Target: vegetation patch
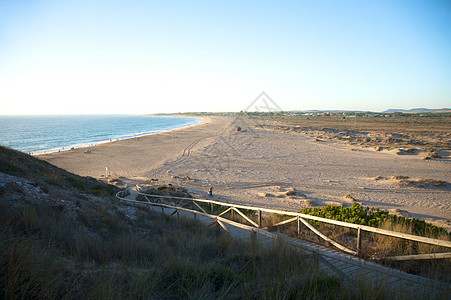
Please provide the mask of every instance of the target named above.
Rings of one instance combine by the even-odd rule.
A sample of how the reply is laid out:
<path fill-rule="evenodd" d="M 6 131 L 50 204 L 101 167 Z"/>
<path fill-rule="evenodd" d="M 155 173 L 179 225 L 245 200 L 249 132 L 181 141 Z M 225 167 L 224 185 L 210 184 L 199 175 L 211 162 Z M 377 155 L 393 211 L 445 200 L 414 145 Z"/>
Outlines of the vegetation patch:
<path fill-rule="evenodd" d="M 424 157 L 425 160 L 432 159 L 440 159 L 443 157 L 435 151 L 431 151 L 431 153 L 430 151 L 426 157 Z"/>
<path fill-rule="evenodd" d="M 191 194 L 184 188 L 180 187 L 176 187 L 172 185 L 161 185 L 157 187 L 149 187 L 141 189 L 142 193 L 149 195 L 154 195 L 152 196 L 146 196 L 139 194 L 136 198 L 137 201 L 141 201 L 148 202 L 147 198 L 151 201 L 160 203 L 164 203 L 169 205 L 176 206 L 182 205 L 187 202 L 176 198 L 192 198 Z M 166 196 L 164 197 L 156 197 L 154 196 Z M 175 197 L 173 198 L 165 198 L 167 197 Z"/>
<path fill-rule="evenodd" d="M 117 187 L 103 183 L 93 178 L 87 177 L 82 177 L 71 173 L 24 153 L 6 147 L 0 146 L 0 172 L 11 175 L 20 177 L 29 180 L 35 184 L 45 187 L 49 185 L 55 187 L 63 188 L 70 191 L 87 193 L 99 196 L 113 196 L 120 190 Z"/>
<path fill-rule="evenodd" d="M 272 247 L 263 248 L 255 239 L 248 242 L 234 240 L 217 228 L 205 226 L 191 219 L 176 219 L 152 211 L 144 207 L 122 204 L 110 197 L 101 198 L 86 194 L 81 197 L 58 187 L 51 187 L 47 193 L 36 194 L 37 188 L 23 178 L 0 174 L 0 296 L 6 299 L 39 298 L 142 298 L 175 299 L 185 298 L 206 299 L 214 298 L 227 299 L 293 299 L 308 298 L 334 299 L 339 295 L 344 298 L 359 298 L 364 286 L 353 288 L 344 283 L 341 278 L 321 272 L 317 260 L 297 249 L 292 248 L 282 240 L 276 240 Z"/>
<path fill-rule="evenodd" d="M 377 181 L 390 181 L 390 180 L 394 181 L 400 186 L 409 187 L 407 186 L 422 188 L 446 188 L 450 185 L 447 181 L 431 179 L 423 178 L 412 178 L 408 176 L 402 175 L 396 175 L 386 178 L 382 177 L 382 175 L 379 175 L 373 178 L 373 179 Z"/>
<path fill-rule="evenodd" d="M 411 227 L 412 229 L 412 233 L 423 236 L 432 236 L 436 237 L 442 234 L 447 234 L 451 236 L 445 229 L 415 218 L 407 218 L 391 214 L 387 211 L 376 208 L 365 207 L 356 202 L 355 202 L 349 207 L 335 206 L 328 205 L 324 207 L 305 208 L 299 212 L 301 213 L 350 223 L 375 227 L 380 227 L 383 223 L 388 222 L 396 225 L 399 224 Z"/>
<path fill-rule="evenodd" d="M 256 116 L 247 116 L 257 120 L 276 122 L 276 124 L 264 124 L 256 126 L 269 130 L 275 130 L 283 132 L 294 132 L 303 134 L 307 133 L 316 136 L 316 140 L 325 139 L 341 140 L 352 145 L 359 145 L 365 147 L 374 147 L 378 151 L 385 149 L 400 149 L 397 154 L 416 154 L 423 150 L 433 148 L 439 150 L 451 150 L 451 142 L 449 138 L 451 127 L 451 113 L 430 114 L 376 113 L 353 113 L 347 112 L 342 114 L 322 116 L 318 113 L 308 116 L 293 112 L 265 113 L 260 113 Z M 440 158 L 434 155 L 435 157 L 429 156 L 425 159 Z"/>

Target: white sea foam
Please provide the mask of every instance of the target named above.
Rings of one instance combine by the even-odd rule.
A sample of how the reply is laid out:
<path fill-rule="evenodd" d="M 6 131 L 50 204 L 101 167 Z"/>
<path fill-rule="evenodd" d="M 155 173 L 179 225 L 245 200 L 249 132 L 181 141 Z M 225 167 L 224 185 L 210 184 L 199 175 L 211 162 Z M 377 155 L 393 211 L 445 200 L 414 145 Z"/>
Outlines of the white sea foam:
<path fill-rule="evenodd" d="M 35 155 L 68 150 L 76 148 L 95 146 L 96 145 L 125 139 L 138 138 L 143 136 L 185 127 L 197 124 L 201 122 L 203 118 L 159 116 L 119 116 L 28 116 L 0 117 L 0 144 L 6 146 Z"/>

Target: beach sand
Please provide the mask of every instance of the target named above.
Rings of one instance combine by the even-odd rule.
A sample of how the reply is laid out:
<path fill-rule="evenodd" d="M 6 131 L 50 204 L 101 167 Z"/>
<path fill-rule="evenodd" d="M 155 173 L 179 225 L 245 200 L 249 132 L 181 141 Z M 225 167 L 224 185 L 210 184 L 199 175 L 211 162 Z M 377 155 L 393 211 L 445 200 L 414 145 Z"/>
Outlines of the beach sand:
<path fill-rule="evenodd" d="M 158 184 L 170 183 L 190 188 L 196 195 L 206 195 L 209 188 L 213 187 L 214 198 L 258 206 L 296 211 L 308 206 L 318 206 L 328 204 L 350 205 L 355 201 L 367 205 L 389 210 L 394 213 L 425 219 L 451 229 L 451 185 L 437 186 L 432 184 L 410 185 L 394 176 L 399 175 L 415 178 L 451 182 L 450 160 L 424 160 L 408 155 L 397 155 L 388 151 L 375 151 L 371 149 L 352 146 L 332 140 L 319 140 L 312 135 L 261 129 L 256 127 L 252 120 L 229 117 L 205 117 L 203 123 L 186 128 L 133 139 L 123 140 L 91 147 L 44 155 L 38 157 L 66 170 L 80 175 L 104 179 L 118 178 L 129 185 L 148 182 L 152 179 L 158 179 Z M 236 131 L 237 126 L 242 128 L 241 132 Z"/>

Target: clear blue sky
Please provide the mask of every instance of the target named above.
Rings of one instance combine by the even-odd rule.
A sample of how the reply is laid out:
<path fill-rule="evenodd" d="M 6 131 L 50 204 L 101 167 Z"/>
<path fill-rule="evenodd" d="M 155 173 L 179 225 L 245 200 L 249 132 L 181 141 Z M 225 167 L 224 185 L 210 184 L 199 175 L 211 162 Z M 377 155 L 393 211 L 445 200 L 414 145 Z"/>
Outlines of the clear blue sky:
<path fill-rule="evenodd" d="M 43 0 L 39 1 L 0 0 L 0 114 L 145 113 L 197 111 L 239 111 L 244 109 L 264 90 L 283 110 L 306 109 L 354 109 L 379 111 L 391 108 L 412 108 L 416 107 L 439 108 L 451 106 L 451 1 L 428 0 L 420 1 L 384 1 L 138 1 L 132 0 L 86 1 Z"/>

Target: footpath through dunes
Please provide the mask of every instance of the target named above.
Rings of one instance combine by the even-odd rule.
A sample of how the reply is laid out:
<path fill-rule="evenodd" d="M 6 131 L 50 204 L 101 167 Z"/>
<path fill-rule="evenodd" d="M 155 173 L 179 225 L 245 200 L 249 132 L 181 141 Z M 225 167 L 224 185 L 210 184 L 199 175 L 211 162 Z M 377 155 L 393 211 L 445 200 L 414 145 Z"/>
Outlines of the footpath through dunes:
<path fill-rule="evenodd" d="M 253 223 L 256 227 L 243 224 L 225 216 L 228 210 L 214 214 L 214 204 L 210 209 L 199 205 L 203 202 L 192 201 L 192 206 L 187 205 L 190 201 L 195 199 L 186 198 L 186 203 L 181 205 L 183 198 L 165 196 L 161 193 L 154 195 L 144 192 L 137 185 L 137 189 L 131 188 L 117 194 L 118 199 L 140 206 L 145 206 L 169 216 L 177 217 L 194 218 L 210 226 L 215 224 L 235 238 L 246 240 L 256 240 L 264 247 L 270 247 L 281 239 L 285 240 L 290 245 L 313 255 L 318 260 L 320 270 L 327 274 L 332 274 L 343 279 L 351 289 L 356 289 L 364 283 L 368 286 L 384 289 L 384 294 L 392 299 L 448 299 L 451 295 L 451 285 L 419 276 L 410 274 L 363 260 L 355 256 L 344 253 L 335 249 L 307 241 L 288 237 L 259 228 L 258 224 Z M 234 211 L 253 224 L 239 209 Z M 207 200 L 204 204 L 210 205 Z"/>

